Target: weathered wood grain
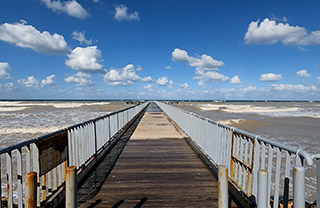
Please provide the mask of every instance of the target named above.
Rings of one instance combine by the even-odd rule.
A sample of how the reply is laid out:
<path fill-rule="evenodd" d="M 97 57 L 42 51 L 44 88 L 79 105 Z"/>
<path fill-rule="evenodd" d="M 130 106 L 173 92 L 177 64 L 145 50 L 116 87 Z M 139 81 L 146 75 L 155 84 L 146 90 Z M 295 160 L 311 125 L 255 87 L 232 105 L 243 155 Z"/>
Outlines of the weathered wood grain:
<path fill-rule="evenodd" d="M 213 176 L 193 151 L 188 145 L 183 138 L 186 135 L 181 135 L 164 115 L 158 112 L 147 112 L 142 119 L 136 130 L 124 149 L 115 166 L 95 197 L 82 204 L 80 207 L 175 207 L 217 207 L 217 199 L 218 195 L 217 182 Z"/>

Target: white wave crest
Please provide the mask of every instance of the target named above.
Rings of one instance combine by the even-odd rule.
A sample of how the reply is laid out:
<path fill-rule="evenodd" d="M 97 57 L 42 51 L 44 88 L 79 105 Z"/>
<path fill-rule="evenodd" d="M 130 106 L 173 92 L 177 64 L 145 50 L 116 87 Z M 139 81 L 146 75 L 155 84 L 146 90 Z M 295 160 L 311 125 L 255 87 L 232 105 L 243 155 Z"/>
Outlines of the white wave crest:
<path fill-rule="evenodd" d="M 79 103 L 73 102 L 71 103 L 52 103 L 51 106 L 52 105 L 56 108 L 76 108 L 84 106 L 88 106 L 101 105 L 107 105 L 111 103 L 107 102 L 102 102 L 86 103 Z M 51 105 L 50 104 L 46 104 L 49 105 Z"/>
<path fill-rule="evenodd" d="M 320 111 L 314 110 L 316 109 L 310 110 L 306 109 L 297 107 L 295 106 L 290 107 L 284 106 L 265 106 L 265 107 L 250 105 L 245 105 L 241 104 L 237 105 L 233 104 L 205 104 L 200 106 L 200 109 L 205 111 L 214 110 L 218 110 L 229 113 L 239 113 L 256 114 L 273 117 L 301 117 L 320 118 Z"/>
<path fill-rule="evenodd" d="M 41 102 L 23 101 L 16 102 L 14 101 L 1 101 L 0 103 L 0 107 L 21 107 L 40 106 L 52 106 L 56 108 L 76 108 L 84 106 L 104 105 L 107 105 L 111 103 L 109 102 L 63 102 L 65 101 L 57 102 L 47 102 L 45 101 Z"/>
<path fill-rule="evenodd" d="M 8 112 L 17 111 L 21 111 L 27 109 L 27 107 L 0 107 L 0 112 Z"/>
<path fill-rule="evenodd" d="M 22 102 L 18 101 L 0 101 L 0 107 L 10 106 L 14 106 L 19 104 L 20 103 Z"/>
<path fill-rule="evenodd" d="M 217 121 L 223 124 L 230 125 L 238 124 L 246 119 L 232 119 L 228 120 L 223 120 Z"/>
<path fill-rule="evenodd" d="M 220 110 L 231 113 L 247 113 L 266 112 L 288 112 L 297 111 L 300 109 L 297 107 L 280 107 L 282 108 L 276 107 L 261 107 L 250 105 L 236 105 L 232 104 L 228 105 L 220 105 L 206 104 L 206 105 L 199 107 L 203 110 Z"/>
<path fill-rule="evenodd" d="M 0 135 L 6 135 L 11 134 L 9 135 L 22 134 L 40 134 L 49 133 L 65 128 L 62 126 L 52 126 L 48 127 L 23 127 L 5 128 L 1 128 L 0 131 Z"/>

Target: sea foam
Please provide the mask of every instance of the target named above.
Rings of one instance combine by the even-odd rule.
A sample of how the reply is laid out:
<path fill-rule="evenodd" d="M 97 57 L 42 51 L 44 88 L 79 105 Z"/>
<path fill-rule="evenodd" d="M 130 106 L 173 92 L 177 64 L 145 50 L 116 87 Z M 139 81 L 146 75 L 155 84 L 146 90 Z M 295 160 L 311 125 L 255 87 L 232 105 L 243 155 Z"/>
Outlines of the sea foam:
<path fill-rule="evenodd" d="M 9 112 L 18 111 L 22 111 L 27 109 L 27 107 L 0 107 L 0 112 Z"/>
<path fill-rule="evenodd" d="M 302 108 L 294 106 L 290 107 L 282 106 L 269 106 L 265 107 L 250 105 L 246 105 L 238 104 L 240 105 L 230 104 L 204 104 L 200 106 L 200 110 L 207 111 L 212 110 L 221 111 L 229 113 L 255 114 L 272 117 L 301 117 L 320 118 L 320 111 L 315 109 Z"/>
<path fill-rule="evenodd" d="M 49 127 L 21 127 L 5 128 L 1 128 L 0 131 L 0 135 L 4 135 L 11 134 L 9 135 L 22 134 L 41 134 L 50 133 L 58 130 L 64 128 L 64 126 L 51 126 Z"/>
<path fill-rule="evenodd" d="M 0 111 L 15 111 L 14 107 L 16 107 L 16 111 L 21 110 L 19 109 L 23 110 L 27 108 L 23 108 L 21 107 L 46 106 L 52 106 L 56 108 L 78 108 L 84 106 L 91 106 L 108 105 L 111 103 L 109 102 L 66 102 L 62 101 L 54 102 L 25 102 L 21 101 L 17 102 L 13 101 L 1 101 L 0 104 Z M 8 110 L 3 110 L 2 108 L 6 109 Z"/>

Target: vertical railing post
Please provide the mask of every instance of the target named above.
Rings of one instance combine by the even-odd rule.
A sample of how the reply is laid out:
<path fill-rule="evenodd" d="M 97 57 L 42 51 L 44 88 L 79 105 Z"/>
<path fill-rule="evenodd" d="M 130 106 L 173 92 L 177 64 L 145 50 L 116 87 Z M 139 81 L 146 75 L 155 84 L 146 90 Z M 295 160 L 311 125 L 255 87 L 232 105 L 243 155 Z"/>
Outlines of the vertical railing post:
<path fill-rule="evenodd" d="M 317 158 L 316 163 L 317 177 L 316 175 L 317 179 L 317 203 L 318 201 L 317 205 L 317 208 L 320 208 L 320 159 L 318 159 Z"/>
<path fill-rule="evenodd" d="M 259 163 L 260 159 L 261 149 L 260 147 L 261 145 L 258 140 L 258 139 L 257 135 L 254 139 L 253 144 L 253 158 L 252 156 L 253 163 L 252 161 L 253 172 L 252 170 L 253 178 L 252 193 L 254 196 L 258 196 L 257 195 L 258 186 L 257 188 L 258 179 L 258 175 L 259 167 L 261 167 Z M 263 161 L 262 157 L 261 160 L 262 161 Z M 264 168 L 265 167 L 261 168 L 264 169 Z M 264 155 L 264 152 L 263 153 Z"/>
<path fill-rule="evenodd" d="M 46 199 L 47 193 L 47 188 L 46 183 L 47 185 L 46 175 L 42 175 L 44 176 L 40 177 L 41 181 L 41 185 L 42 197 L 41 201 L 44 201 Z"/>
<path fill-rule="evenodd" d="M 33 142 L 31 151 L 32 159 L 32 167 L 33 167 L 32 169 L 34 172 L 39 173 L 39 162 L 38 153 L 38 149 L 35 143 L 34 144 Z M 37 206 L 40 206 L 40 178 L 38 174 L 37 175 L 37 192 L 36 196 L 37 202 Z"/>
<path fill-rule="evenodd" d="M 117 127 L 116 134 L 118 132 L 120 128 L 119 119 L 119 112 L 117 112 L 116 116 L 117 114 Z"/>
<path fill-rule="evenodd" d="M 27 144 L 25 151 L 26 149 L 26 173 L 32 172 L 31 171 L 31 158 L 30 154 L 31 156 L 30 152 L 31 148 L 31 144 L 29 144 L 28 146 Z"/>
<path fill-rule="evenodd" d="M 97 132 L 96 121 L 98 120 L 94 120 L 93 122 L 94 128 L 94 135 L 95 149 L 95 156 L 97 153 Z"/>
<path fill-rule="evenodd" d="M 293 204 L 295 208 L 304 208 L 305 206 L 305 171 L 304 167 L 300 166 L 294 166 L 293 171 Z"/>
<path fill-rule="evenodd" d="M 218 169 L 218 200 L 219 208 L 228 208 L 228 169 L 226 166 L 220 165 Z"/>
<path fill-rule="evenodd" d="M 268 187 L 267 185 L 268 181 L 268 172 L 265 170 L 260 169 L 258 172 L 258 176 L 257 199 L 257 207 L 260 208 L 267 208 L 268 206 L 268 197 L 267 199 Z"/>
<path fill-rule="evenodd" d="M 13 185 L 12 168 L 12 156 L 11 151 L 6 153 L 6 160 L 7 168 L 6 172 L 7 176 L 7 192 L 8 208 L 12 208 L 13 206 Z"/>
<path fill-rule="evenodd" d="M 37 173 L 35 172 L 30 172 L 26 174 L 25 179 L 25 208 L 36 208 L 37 206 Z"/>
<path fill-rule="evenodd" d="M 16 152 L 17 166 L 17 183 L 18 201 L 18 207 L 21 208 L 23 207 L 23 192 L 22 171 L 23 167 L 22 166 L 22 151 L 21 147 L 19 148 L 18 148 Z"/>
<path fill-rule="evenodd" d="M 111 126 L 110 122 L 111 116 L 106 117 L 108 118 L 108 135 L 109 133 L 108 138 L 108 143 L 110 141 L 111 135 Z"/>
<path fill-rule="evenodd" d="M 77 206 L 77 190 L 76 173 L 76 166 L 70 166 L 72 167 L 67 167 L 66 172 L 66 206 L 64 207 L 69 208 L 76 208 Z"/>

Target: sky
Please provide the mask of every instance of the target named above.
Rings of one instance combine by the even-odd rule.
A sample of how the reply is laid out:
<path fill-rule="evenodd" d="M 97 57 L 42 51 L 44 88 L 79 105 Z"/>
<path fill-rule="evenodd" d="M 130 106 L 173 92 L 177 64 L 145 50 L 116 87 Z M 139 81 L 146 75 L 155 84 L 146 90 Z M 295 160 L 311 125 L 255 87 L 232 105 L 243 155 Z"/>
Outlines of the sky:
<path fill-rule="evenodd" d="M 280 1 L 216 0 L 61 0 L 0 0 L 0 99 L 167 99 L 208 100 L 320 100 L 320 2 L 312 0 L 308 1 L 286 0 Z"/>

